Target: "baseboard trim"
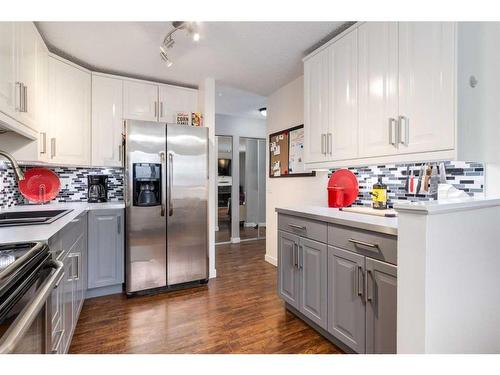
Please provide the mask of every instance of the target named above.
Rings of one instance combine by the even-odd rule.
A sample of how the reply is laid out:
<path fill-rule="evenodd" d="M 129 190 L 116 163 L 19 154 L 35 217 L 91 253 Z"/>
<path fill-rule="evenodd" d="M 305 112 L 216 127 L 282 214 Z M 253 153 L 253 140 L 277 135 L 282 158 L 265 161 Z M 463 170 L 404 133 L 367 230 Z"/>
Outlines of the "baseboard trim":
<path fill-rule="evenodd" d="M 240 243 L 241 241 L 240 237 L 231 237 L 231 243 L 236 244 L 236 243 Z"/>
<path fill-rule="evenodd" d="M 271 264 L 276 267 L 277 267 L 277 259 L 267 254 L 265 256 L 265 261 Z"/>
<path fill-rule="evenodd" d="M 250 222 L 245 222 L 244 225 L 244 227 L 256 227 L 257 225 L 256 223 Z"/>
<path fill-rule="evenodd" d="M 118 284 L 116 285 L 108 286 L 90 289 L 87 290 L 85 298 L 88 299 L 88 298 L 92 298 L 115 294 L 120 294 L 124 291 L 123 290 L 122 284 Z"/>

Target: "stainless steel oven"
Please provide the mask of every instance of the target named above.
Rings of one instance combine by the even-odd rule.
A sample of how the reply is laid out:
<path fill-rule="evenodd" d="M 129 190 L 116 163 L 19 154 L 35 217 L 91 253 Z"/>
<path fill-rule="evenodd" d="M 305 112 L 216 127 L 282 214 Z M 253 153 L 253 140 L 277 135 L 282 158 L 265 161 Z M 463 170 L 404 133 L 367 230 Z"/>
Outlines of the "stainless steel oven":
<path fill-rule="evenodd" d="M 41 242 L 0 246 L 0 353 L 28 353 L 33 354 L 49 353 L 52 347 L 51 334 L 50 300 L 53 289 L 57 287 L 63 276 L 63 263 L 53 260 L 46 245 Z"/>

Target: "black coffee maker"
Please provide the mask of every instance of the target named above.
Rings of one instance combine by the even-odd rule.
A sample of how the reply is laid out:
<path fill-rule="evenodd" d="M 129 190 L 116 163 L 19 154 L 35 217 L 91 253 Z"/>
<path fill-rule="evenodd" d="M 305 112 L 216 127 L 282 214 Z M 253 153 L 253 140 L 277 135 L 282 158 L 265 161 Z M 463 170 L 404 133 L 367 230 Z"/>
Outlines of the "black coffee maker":
<path fill-rule="evenodd" d="M 88 203 L 100 203 L 108 201 L 108 175 L 88 175 Z"/>

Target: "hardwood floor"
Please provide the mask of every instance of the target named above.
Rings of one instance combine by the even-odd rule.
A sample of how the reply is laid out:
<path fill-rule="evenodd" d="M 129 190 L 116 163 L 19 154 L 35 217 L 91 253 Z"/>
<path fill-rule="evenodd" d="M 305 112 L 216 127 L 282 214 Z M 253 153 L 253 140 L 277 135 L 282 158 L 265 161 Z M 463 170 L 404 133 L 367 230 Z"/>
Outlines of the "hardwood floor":
<path fill-rule="evenodd" d="M 342 353 L 339 349 L 285 309 L 284 304 L 276 294 L 276 268 L 264 261 L 265 241 L 253 241 L 239 244 L 217 246 L 217 278 L 212 280 L 205 286 L 157 295 L 128 298 L 123 295 L 115 295 L 86 300 L 70 348 L 70 353 Z"/>

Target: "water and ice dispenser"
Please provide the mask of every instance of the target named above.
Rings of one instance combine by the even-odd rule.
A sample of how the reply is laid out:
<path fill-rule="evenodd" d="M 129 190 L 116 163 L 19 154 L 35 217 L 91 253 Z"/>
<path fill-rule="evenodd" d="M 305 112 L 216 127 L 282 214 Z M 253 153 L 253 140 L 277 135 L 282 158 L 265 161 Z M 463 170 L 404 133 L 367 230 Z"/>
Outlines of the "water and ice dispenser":
<path fill-rule="evenodd" d="M 161 204 L 161 164 L 147 163 L 133 163 L 133 206 L 157 206 Z"/>

